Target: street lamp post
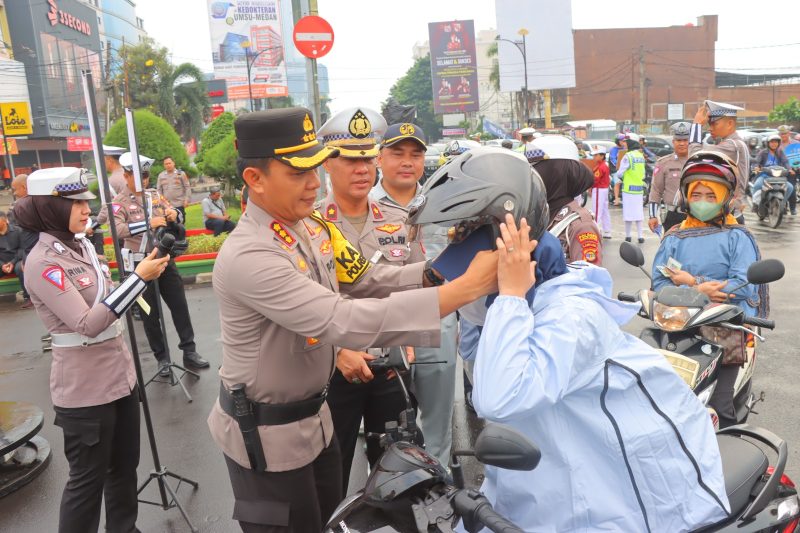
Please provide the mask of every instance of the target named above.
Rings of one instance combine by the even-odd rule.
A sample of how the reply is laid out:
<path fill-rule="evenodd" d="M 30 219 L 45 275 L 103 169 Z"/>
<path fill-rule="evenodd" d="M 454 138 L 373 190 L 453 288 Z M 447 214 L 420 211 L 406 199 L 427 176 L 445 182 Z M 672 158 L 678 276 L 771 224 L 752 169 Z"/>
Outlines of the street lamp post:
<path fill-rule="evenodd" d="M 522 54 L 524 67 L 524 89 L 523 87 L 525 103 L 525 124 L 527 127 L 530 116 L 529 105 L 528 86 L 527 65 L 526 42 L 526 35 L 530 32 L 523 28 L 518 31 L 518 34 L 522 36 L 522 42 L 514 41 L 497 36 L 494 40 L 508 42 L 514 45 L 518 51 Z"/>
<path fill-rule="evenodd" d="M 266 48 L 257 52 L 255 55 L 250 55 L 251 42 L 247 41 L 241 45 L 245 48 L 245 53 L 247 77 L 249 98 L 249 102 L 250 112 L 254 111 L 253 95 L 252 91 L 251 72 L 252 67 L 259 56 L 265 52 L 276 49 L 281 48 L 280 46 Z"/>

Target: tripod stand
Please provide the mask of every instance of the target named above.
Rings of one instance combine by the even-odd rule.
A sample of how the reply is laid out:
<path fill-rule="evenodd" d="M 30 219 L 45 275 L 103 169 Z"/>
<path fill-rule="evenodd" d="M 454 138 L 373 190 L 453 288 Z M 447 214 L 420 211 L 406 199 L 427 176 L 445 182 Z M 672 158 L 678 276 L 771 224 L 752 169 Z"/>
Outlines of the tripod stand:
<path fill-rule="evenodd" d="M 166 326 L 160 292 L 159 280 L 155 279 L 152 283 L 154 284 L 154 299 L 156 303 L 156 308 L 159 314 L 159 319 L 166 355 L 169 361 L 168 370 L 170 375 L 166 376 L 162 376 L 160 367 L 157 371 L 144 385 L 146 388 L 151 382 L 162 383 L 166 383 L 172 386 L 180 386 L 189 403 L 194 402 L 182 380 L 185 375 L 188 374 L 199 380 L 201 376 L 197 373 L 173 362 L 170 355 Z M 145 204 L 145 216 L 147 221 L 147 207 Z"/>
<path fill-rule="evenodd" d="M 176 506 L 192 532 L 195 533 L 199 530 L 193 525 L 177 497 L 177 492 L 183 482 L 189 485 L 195 490 L 199 487 L 198 483 L 169 471 L 160 461 L 150 410 L 145 388 L 131 310 L 126 311 L 126 321 L 132 357 L 139 385 L 139 400 L 141 404 L 150 448 L 153 456 L 154 468 L 145 482 L 137 488 L 137 497 L 154 480 L 159 487 L 160 503 L 139 499 L 141 503 L 159 506 L 165 511 Z M 113 216 L 114 211 L 111 202 L 111 195 L 105 168 L 103 151 L 91 72 L 83 70 L 82 75 L 83 87 L 91 134 L 95 162 L 100 185 L 101 196 L 106 209 L 111 218 L 110 229 L 118 265 L 118 271 L 123 277 L 123 270 L 120 265 L 122 256 Z M 134 173 L 139 186 L 141 188 L 141 177 L 132 111 L 126 108 L 126 119 L 128 127 L 130 149 L 135 160 Z M 176 479 L 178 483 L 174 490 L 169 484 L 169 478 Z"/>

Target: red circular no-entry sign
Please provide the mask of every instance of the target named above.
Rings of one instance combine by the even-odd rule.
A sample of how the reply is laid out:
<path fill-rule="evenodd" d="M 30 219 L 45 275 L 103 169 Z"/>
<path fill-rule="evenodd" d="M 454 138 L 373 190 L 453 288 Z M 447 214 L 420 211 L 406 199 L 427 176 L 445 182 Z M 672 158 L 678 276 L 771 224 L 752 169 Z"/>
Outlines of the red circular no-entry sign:
<path fill-rule="evenodd" d="M 306 57 L 316 59 L 325 56 L 331 50 L 334 39 L 334 34 L 331 25 L 323 18 L 316 16 L 305 16 L 296 23 L 293 34 L 293 40 L 296 47 L 299 52 Z"/>

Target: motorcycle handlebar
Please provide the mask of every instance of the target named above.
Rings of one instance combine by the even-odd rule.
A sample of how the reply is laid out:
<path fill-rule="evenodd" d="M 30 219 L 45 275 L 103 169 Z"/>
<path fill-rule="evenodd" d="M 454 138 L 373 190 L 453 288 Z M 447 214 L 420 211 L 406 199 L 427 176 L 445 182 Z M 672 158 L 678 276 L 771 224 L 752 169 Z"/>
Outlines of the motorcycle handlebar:
<path fill-rule="evenodd" d="M 481 529 L 473 526 L 483 525 L 491 531 L 495 533 L 524 533 L 523 530 L 496 512 L 486 497 L 477 491 L 471 490 L 460 490 L 455 495 L 452 500 L 455 510 L 463 517 L 465 525 L 471 531 L 470 524 L 476 530 Z"/>
<path fill-rule="evenodd" d="M 747 316 L 742 319 L 743 323 L 772 330 L 775 328 L 775 323 L 773 320 L 763 319 L 756 317 L 751 317 Z"/>
<path fill-rule="evenodd" d="M 638 301 L 638 299 L 636 295 L 628 294 L 630 293 L 620 292 L 617 297 L 618 300 L 628 302 L 632 302 L 634 303 Z"/>

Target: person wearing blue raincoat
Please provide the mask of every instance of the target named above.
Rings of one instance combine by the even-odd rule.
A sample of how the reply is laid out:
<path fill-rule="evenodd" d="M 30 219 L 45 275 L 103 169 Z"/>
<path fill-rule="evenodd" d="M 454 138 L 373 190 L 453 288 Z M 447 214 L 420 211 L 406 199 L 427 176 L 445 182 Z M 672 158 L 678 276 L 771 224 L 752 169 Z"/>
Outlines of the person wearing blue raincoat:
<path fill-rule="evenodd" d="M 519 288 L 531 263 L 521 236 L 514 247 L 517 230 L 512 223 L 502 227 L 505 244 L 499 241 L 500 257 L 498 273 L 500 293 L 486 313 L 475 358 L 473 402 L 480 417 L 518 429 L 539 446 L 543 457 L 536 469 L 525 473 L 488 466 L 482 489 L 496 511 L 528 532 L 547 533 L 580 531 L 671 532 L 689 531 L 726 519 L 729 509 L 718 446 L 708 412 L 664 358 L 643 342 L 619 328 L 635 315 L 639 306 L 611 299 L 612 280 L 607 270 L 578 261 L 562 269 L 549 269 L 531 302 L 524 297 L 534 282 Z M 509 260 L 517 255 L 516 267 Z"/>

